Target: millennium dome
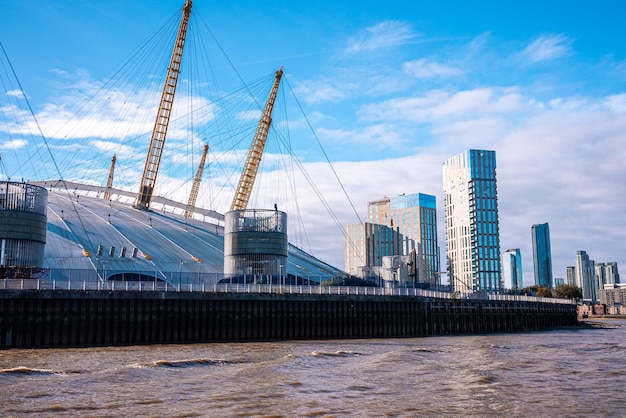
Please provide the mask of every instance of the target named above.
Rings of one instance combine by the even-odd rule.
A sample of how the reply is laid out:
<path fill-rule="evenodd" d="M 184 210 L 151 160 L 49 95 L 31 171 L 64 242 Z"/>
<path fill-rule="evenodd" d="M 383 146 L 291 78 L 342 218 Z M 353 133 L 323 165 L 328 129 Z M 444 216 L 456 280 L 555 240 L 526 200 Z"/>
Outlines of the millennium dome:
<path fill-rule="evenodd" d="M 121 190 L 111 189 L 109 199 L 104 199 L 105 188 L 61 181 L 27 184 L 47 191 L 47 221 L 45 225 L 45 241 L 42 264 L 30 270 L 36 278 L 63 280 L 80 277 L 81 280 L 118 280 L 122 281 L 155 280 L 176 284 L 202 283 L 209 284 L 218 282 L 244 280 L 248 282 L 269 283 L 282 279 L 287 284 L 315 284 L 344 273 L 289 243 L 287 261 L 274 275 L 250 272 L 243 277 L 224 274 L 224 216 L 213 211 L 199 209 L 189 217 L 185 216 L 186 205 L 163 198 L 155 198 L 150 212 L 133 208 L 131 193 Z M 40 239 L 21 236 L 21 252 L 12 255 L 6 243 L 15 240 L 7 239 L 5 234 L 18 233 L 23 224 L 7 224 L 9 215 L 16 212 L 8 209 L 0 211 L 0 229 L 3 233 L 3 266 L 19 266 L 21 259 L 33 259 L 29 243 Z M 6 190 L 7 183 L 0 183 L 0 190 Z M 33 267 L 33 262 L 26 261 L 25 267 Z M 6 197 L 7 193 L 0 193 L 0 197 Z"/>
<path fill-rule="evenodd" d="M 18 101 L 2 106 L 6 125 L 7 143 L 27 144 L 12 160 L 3 155 L 0 177 L 0 269 L 4 278 L 72 279 L 108 281 L 163 281 L 171 284 L 228 282 L 304 284 L 319 283 L 345 273 L 287 241 L 287 212 L 281 212 L 288 204 L 294 203 L 296 194 L 292 185 L 282 188 L 286 196 L 281 201 L 279 181 L 259 182 L 277 172 L 276 162 L 294 153 L 287 134 L 277 132 L 288 123 L 272 123 L 274 106 L 282 99 L 279 89 L 283 68 L 272 74 L 273 83 L 269 93 L 264 80 L 225 92 L 214 85 L 215 75 L 209 73 L 211 64 L 189 77 L 180 70 L 190 66 L 183 59 L 185 43 L 195 44 L 186 35 L 187 28 L 192 26 L 192 1 L 186 0 L 181 16 L 160 28 L 177 36 L 152 36 L 149 42 L 166 42 L 158 45 L 146 44 L 143 49 L 149 53 L 164 51 L 169 59 L 159 61 L 138 51 L 113 74 L 120 80 L 108 79 L 97 85 L 96 93 L 83 104 L 67 103 L 77 111 L 61 123 L 59 130 L 43 133 L 32 109 L 28 106 L 33 120 L 27 120 L 28 113 L 15 110 L 26 95 L 13 92 L 21 90 L 21 84 L 1 79 L 13 93 L 5 96 Z M 208 181 L 216 192 L 210 196 L 215 200 L 224 195 L 221 206 L 196 203 L 199 187 Z M 212 159 L 213 177 L 201 179 L 208 145 L 225 163 Z M 192 177 L 176 168 L 198 166 L 189 201 L 183 203 L 183 185 L 191 183 Z M 205 150 L 200 165 L 183 163 L 183 147 L 193 154 L 202 144 Z M 270 153 L 270 162 L 262 162 L 268 137 L 273 135 L 278 144 Z M 210 97 L 191 87 L 191 80 L 217 91 L 217 96 Z M 174 100 L 179 77 L 188 89 L 181 91 L 186 108 Z M 193 57 L 206 49 L 206 44 L 198 42 Z M 112 153 L 113 159 L 109 168 L 103 165 Z M 262 203 L 254 193 L 268 195 Z M 32 133 L 35 125 L 42 137 Z M 269 165 L 268 174 L 264 174 L 264 164 Z M 153 66 L 144 70 L 137 69 L 145 65 Z"/>

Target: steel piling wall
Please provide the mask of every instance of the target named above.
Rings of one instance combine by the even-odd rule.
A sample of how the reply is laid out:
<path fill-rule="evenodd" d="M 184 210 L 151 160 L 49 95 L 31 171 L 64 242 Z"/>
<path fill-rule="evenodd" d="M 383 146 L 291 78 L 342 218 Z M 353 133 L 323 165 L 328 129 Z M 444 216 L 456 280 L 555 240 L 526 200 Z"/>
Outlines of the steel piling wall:
<path fill-rule="evenodd" d="M 399 337 L 414 337 L 453 334 L 478 334 L 537 330 L 577 325 L 576 305 L 567 304 L 477 300 L 449 300 L 404 296 L 330 295 L 292 294 L 258 294 L 131 291 L 127 292 L 47 290 L 0 290 L 0 348 L 54 347 L 248 341 Z"/>

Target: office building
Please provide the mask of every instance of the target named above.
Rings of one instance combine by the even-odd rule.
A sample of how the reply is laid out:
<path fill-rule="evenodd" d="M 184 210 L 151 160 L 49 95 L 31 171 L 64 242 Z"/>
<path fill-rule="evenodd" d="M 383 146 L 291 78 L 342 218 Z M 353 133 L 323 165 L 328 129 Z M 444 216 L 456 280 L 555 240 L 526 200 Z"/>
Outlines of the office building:
<path fill-rule="evenodd" d="M 532 237 L 532 244 L 534 269 L 535 285 L 551 289 L 553 281 L 552 278 L 552 265 L 549 227 L 547 223 L 542 224 L 536 224 L 531 227 Z"/>
<path fill-rule="evenodd" d="M 496 158 L 495 151 L 479 150 L 468 150 L 447 160 L 443 165 L 443 173 L 448 273 L 449 278 L 454 290 L 463 292 L 478 291 L 496 292 L 502 289 L 497 195 L 496 178 Z"/>
<path fill-rule="evenodd" d="M 523 288 L 522 264 L 521 253 L 519 249 L 509 249 L 503 253 L 502 267 L 502 271 L 505 288 L 515 290 Z"/>
<path fill-rule="evenodd" d="M 368 223 L 347 225 L 345 229 L 344 262 L 346 271 L 352 274 L 359 275 L 359 271 L 364 271 L 372 267 L 383 267 L 383 258 L 395 256 L 410 256 L 414 250 L 416 260 L 415 273 L 412 279 L 416 282 L 436 285 L 439 281 L 440 264 L 437 234 L 436 201 L 435 196 L 419 193 L 385 198 L 368 203 Z"/>
<path fill-rule="evenodd" d="M 589 258 L 588 254 L 584 251 L 576 251 L 576 265 L 575 269 L 576 285 L 582 289 L 583 299 L 594 301 L 597 300 L 597 294 L 596 290 L 594 261 Z"/>

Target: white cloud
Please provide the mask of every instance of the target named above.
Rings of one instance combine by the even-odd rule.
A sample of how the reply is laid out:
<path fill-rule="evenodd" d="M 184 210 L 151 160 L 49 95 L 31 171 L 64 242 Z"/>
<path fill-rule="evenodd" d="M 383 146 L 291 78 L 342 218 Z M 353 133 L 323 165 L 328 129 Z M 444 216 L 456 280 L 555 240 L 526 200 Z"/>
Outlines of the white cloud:
<path fill-rule="evenodd" d="M 396 98 L 377 103 L 364 105 L 359 109 L 358 114 L 361 120 L 370 121 L 382 120 L 405 121 L 416 123 L 430 122 L 443 119 L 467 117 L 495 113 L 510 113 L 521 110 L 525 107 L 522 96 L 513 89 L 485 88 L 452 92 L 447 92 L 439 90 L 428 91 L 424 96 Z"/>
<path fill-rule="evenodd" d="M 606 108 L 610 109 L 613 113 L 626 113 L 626 94 L 618 94 L 616 95 L 612 95 L 607 97 L 603 104 Z"/>
<path fill-rule="evenodd" d="M 317 131 L 318 136 L 324 138 L 325 142 L 337 142 L 345 144 L 349 146 L 361 146 L 365 145 L 377 149 L 397 146 L 406 142 L 408 138 L 399 134 L 395 131 L 396 126 L 389 124 L 376 124 L 366 126 L 355 131 L 340 129 L 332 129 L 322 128 Z"/>
<path fill-rule="evenodd" d="M 306 81 L 298 83 L 295 88 L 296 93 L 304 98 L 304 100 L 308 103 L 334 102 L 342 100 L 348 96 L 347 92 L 345 90 L 345 85 L 343 89 L 335 87 L 335 82 L 332 80 L 320 80 L 316 81 Z"/>
<path fill-rule="evenodd" d="M 0 143 L 0 148 L 3 149 L 10 149 L 17 150 L 25 147 L 28 145 L 28 141 L 27 141 L 23 139 L 12 139 L 14 140 L 6 141 Z"/>
<path fill-rule="evenodd" d="M 6 92 L 7 96 L 19 98 L 25 98 L 27 97 L 25 93 L 22 90 L 16 89 L 12 90 L 10 90 Z"/>
<path fill-rule="evenodd" d="M 419 60 L 410 61 L 403 64 L 402 68 L 404 72 L 418 79 L 439 78 L 447 78 L 462 74 L 464 72 L 457 68 L 426 59 L 417 59 Z"/>
<path fill-rule="evenodd" d="M 98 150 L 103 151 L 112 155 L 115 154 L 119 157 L 120 156 L 125 157 L 123 156 L 129 157 L 134 155 L 134 148 L 126 146 L 117 142 L 112 141 L 94 140 L 90 144 Z"/>
<path fill-rule="evenodd" d="M 383 66 L 370 66 L 368 67 L 349 67 L 337 69 L 332 78 L 322 78 L 315 80 L 310 80 L 297 83 L 295 91 L 298 96 L 302 97 L 305 102 L 313 104 L 326 103 L 337 103 L 347 99 L 351 100 L 368 96 L 387 96 L 406 89 L 412 78 L 400 71 Z"/>
<path fill-rule="evenodd" d="M 365 52 L 369 52 L 384 48 L 390 48 L 406 44 L 416 39 L 419 35 L 415 33 L 411 25 L 405 22 L 395 21 L 384 21 L 366 29 L 364 32 L 350 39 L 347 46 L 347 52 L 351 54 Z"/>
<path fill-rule="evenodd" d="M 246 121 L 253 120 L 257 120 L 257 121 L 261 118 L 262 114 L 261 110 L 256 109 L 254 110 L 250 110 L 246 111 L 238 112 L 237 117 L 238 119 Z"/>
<path fill-rule="evenodd" d="M 551 60 L 562 57 L 570 53 L 572 40 L 563 35 L 547 35 L 536 39 L 520 52 L 518 58 L 524 62 L 529 64 L 533 64 L 544 61 Z"/>

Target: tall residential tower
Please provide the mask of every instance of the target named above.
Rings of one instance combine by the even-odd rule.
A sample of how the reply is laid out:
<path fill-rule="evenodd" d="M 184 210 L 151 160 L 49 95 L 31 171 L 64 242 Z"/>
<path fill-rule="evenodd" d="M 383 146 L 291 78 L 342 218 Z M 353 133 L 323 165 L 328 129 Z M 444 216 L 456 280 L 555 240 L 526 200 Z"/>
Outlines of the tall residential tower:
<path fill-rule="evenodd" d="M 481 150 L 468 150 L 447 160 L 443 165 L 443 173 L 448 273 L 452 285 L 455 291 L 498 291 L 502 289 L 496 175 L 496 158 L 495 151 Z"/>
<path fill-rule="evenodd" d="M 597 296 L 595 280 L 595 264 L 593 260 L 591 260 L 586 252 L 581 250 L 576 252 L 576 264 L 575 269 L 576 285 L 582 289 L 583 299 L 594 301 L 597 301 Z"/>
<path fill-rule="evenodd" d="M 504 252 L 502 263 L 502 271 L 505 288 L 515 290 L 523 288 L 522 264 L 521 253 L 519 249 L 510 249 Z"/>
<path fill-rule="evenodd" d="M 548 223 L 536 224 L 531 227 L 534 270 L 535 284 L 541 287 L 545 287 L 551 289 L 553 284 L 552 269 L 552 265 L 549 228 Z"/>

